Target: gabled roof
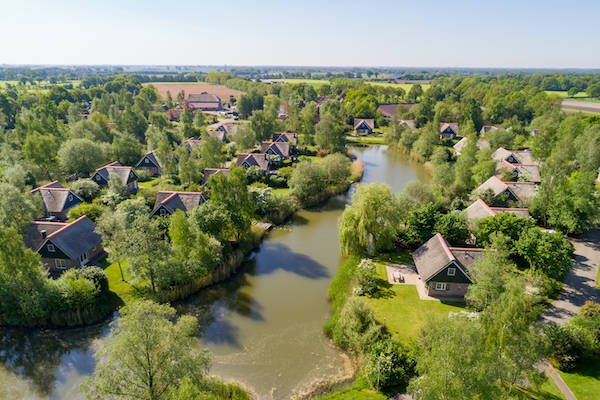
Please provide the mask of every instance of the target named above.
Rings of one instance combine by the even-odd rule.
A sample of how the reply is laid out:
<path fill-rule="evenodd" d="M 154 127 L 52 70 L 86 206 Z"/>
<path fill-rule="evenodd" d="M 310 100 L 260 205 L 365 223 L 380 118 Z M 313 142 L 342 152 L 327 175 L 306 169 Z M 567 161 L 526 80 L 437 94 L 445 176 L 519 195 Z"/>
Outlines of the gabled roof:
<path fill-rule="evenodd" d="M 480 133 L 483 135 L 488 132 L 496 130 L 505 129 L 503 126 L 495 126 L 489 125 L 485 125 L 481 127 Z"/>
<path fill-rule="evenodd" d="M 456 134 L 458 134 L 458 125 L 457 123 L 449 122 L 444 122 L 440 123 L 440 132 L 444 132 L 447 128 L 453 129 L 451 130 Z"/>
<path fill-rule="evenodd" d="M 230 173 L 230 169 L 218 168 L 205 168 L 203 176 L 203 184 L 206 184 L 212 175 L 221 174 L 226 175 L 224 176 L 229 177 Z"/>
<path fill-rule="evenodd" d="M 458 267 L 462 269 L 466 276 L 470 278 L 469 269 L 475 260 L 483 255 L 483 249 L 471 248 L 451 248 L 440 233 L 435 235 L 413 253 L 413 258 L 419 274 L 422 280 L 426 282 L 451 263 L 455 263 Z"/>
<path fill-rule="evenodd" d="M 101 235 L 95 232 L 96 225 L 85 215 L 70 223 L 66 223 L 58 229 L 48 234 L 37 247 L 34 251 L 38 251 L 49 241 L 57 247 L 70 259 L 75 259 L 84 253 L 95 247 L 101 243 Z M 35 224 L 36 223 L 30 223 L 30 227 Z M 43 226 L 49 226 L 45 222 Z M 40 231 L 40 229 L 34 227 L 34 229 Z"/>
<path fill-rule="evenodd" d="M 141 167 L 140 166 L 144 161 L 146 159 L 153 165 L 159 168 L 162 168 L 162 165 L 156 154 L 156 150 L 152 150 L 154 151 L 147 152 L 138 162 L 135 166 L 137 168 Z"/>
<path fill-rule="evenodd" d="M 288 142 L 261 142 L 261 151 L 262 153 L 278 155 L 283 158 L 289 158 L 290 154 L 290 146 Z"/>
<path fill-rule="evenodd" d="M 468 219 L 473 220 L 477 220 L 497 215 L 503 213 L 512 213 L 520 217 L 526 218 L 530 217 L 528 209 L 524 208 L 515 208 L 493 207 L 488 206 L 482 199 L 478 199 L 464 210 Z"/>
<path fill-rule="evenodd" d="M 226 140 L 226 133 L 224 132 L 218 131 L 214 131 L 210 130 L 212 131 L 207 131 L 207 134 L 210 136 L 215 137 L 222 142 L 225 142 Z"/>
<path fill-rule="evenodd" d="M 530 150 L 520 150 L 516 151 L 508 150 L 502 147 L 500 147 L 492 154 L 492 158 L 498 162 L 505 160 L 512 163 L 523 164 L 535 164 Z"/>
<path fill-rule="evenodd" d="M 405 125 L 411 129 L 415 129 L 416 127 L 415 120 L 406 120 L 400 119 L 402 120 L 398 120 L 399 123 Z"/>
<path fill-rule="evenodd" d="M 220 98 L 214 94 L 210 94 L 206 92 L 204 92 L 200 94 L 189 94 L 188 97 L 188 102 L 199 103 L 209 103 L 220 102 Z"/>
<path fill-rule="evenodd" d="M 189 138 L 185 140 L 184 143 L 189 151 L 191 151 L 196 148 L 200 146 L 202 142 L 200 139 L 193 138 Z"/>
<path fill-rule="evenodd" d="M 373 130 L 374 128 L 374 119 L 354 119 L 354 129 L 357 129 L 360 125 L 364 123 L 370 130 Z"/>
<path fill-rule="evenodd" d="M 177 210 L 181 210 L 187 213 L 191 211 L 195 207 L 205 202 L 204 196 L 198 192 L 167 191 L 158 191 L 152 214 L 155 214 L 158 209 L 162 206 L 166 208 L 171 214 Z"/>
<path fill-rule="evenodd" d="M 512 193 L 516 196 L 518 200 L 527 201 L 531 200 L 536 195 L 537 191 L 537 185 L 532 182 L 505 182 L 505 183 Z"/>
<path fill-rule="evenodd" d="M 459 154 L 460 154 L 463 148 L 467 145 L 468 141 L 468 137 L 464 137 L 458 141 L 453 147 L 458 155 Z M 491 146 L 489 140 L 483 139 L 478 139 L 476 144 L 479 150 L 481 150 L 485 148 L 490 148 Z"/>
<path fill-rule="evenodd" d="M 73 201 L 79 203 L 83 201 L 82 199 L 69 189 L 62 186 L 58 181 L 52 182 L 37 188 L 31 191 L 32 194 L 40 194 L 43 203 L 43 207 L 46 212 L 55 213 L 62 212 L 66 210 L 69 203 L 73 206 Z"/>
<path fill-rule="evenodd" d="M 69 223 L 61 222 L 39 221 L 33 221 L 29 223 L 28 229 L 24 237 L 25 248 L 26 247 L 34 251 L 37 251 L 42 243 L 45 239 L 44 234 L 47 236 L 57 231 L 67 225 Z"/>
<path fill-rule="evenodd" d="M 505 191 L 509 187 L 505 183 L 500 180 L 497 176 L 492 176 L 487 180 L 480 185 L 475 191 L 479 192 L 484 191 L 490 188 L 495 196 Z"/>
<path fill-rule="evenodd" d="M 290 143 L 291 146 L 296 146 L 298 141 L 298 137 L 297 133 L 289 132 L 284 132 L 282 133 L 273 133 L 273 142 L 286 142 Z"/>
<path fill-rule="evenodd" d="M 232 135 L 236 133 L 240 125 L 238 124 L 229 123 L 225 123 L 218 126 L 217 126 L 216 130 L 224 130 L 227 134 Z"/>
<path fill-rule="evenodd" d="M 537 183 L 541 182 L 541 176 L 539 166 L 538 164 L 524 164 L 510 163 L 504 159 L 501 161 L 497 162 L 496 173 L 498 173 L 503 169 L 507 169 L 512 171 L 516 171 L 519 177 L 527 177 L 528 181 Z"/>
<path fill-rule="evenodd" d="M 268 155 L 264 153 L 239 153 L 236 162 L 236 166 L 242 166 L 245 162 L 247 166 L 257 166 L 263 170 L 268 171 L 269 165 Z"/>
<path fill-rule="evenodd" d="M 124 185 L 126 185 L 131 181 L 139 179 L 138 175 L 131 167 L 127 166 L 123 166 L 116 161 L 112 163 L 100 168 L 98 168 L 92 176 L 92 177 L 97 174 L 101 176 L 107 183 L 110 178 L 110 174 L 115 174 L 119 176 Z"/>

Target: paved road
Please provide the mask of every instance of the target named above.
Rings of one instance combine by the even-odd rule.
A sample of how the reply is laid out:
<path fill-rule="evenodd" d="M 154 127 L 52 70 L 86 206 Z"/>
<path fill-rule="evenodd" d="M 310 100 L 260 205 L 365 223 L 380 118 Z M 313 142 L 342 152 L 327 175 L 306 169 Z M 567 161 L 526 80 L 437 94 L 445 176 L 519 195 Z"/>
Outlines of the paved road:
<path fill-rule="evenodd" d="M 598 270 L 598 265 L 600 261 L 600 228 L 586 232 L 581 238 L 571 240 L 575 248 L 575 257 L 576 265 L 568 274 L 561 292 L 557 300 L 554 301 L 541 318 L 541 322 L 555 322 L 561 325 L 576 315 L 579 309 L 587 300 L 600 301 L 600 297 L 595 282 Z"/>

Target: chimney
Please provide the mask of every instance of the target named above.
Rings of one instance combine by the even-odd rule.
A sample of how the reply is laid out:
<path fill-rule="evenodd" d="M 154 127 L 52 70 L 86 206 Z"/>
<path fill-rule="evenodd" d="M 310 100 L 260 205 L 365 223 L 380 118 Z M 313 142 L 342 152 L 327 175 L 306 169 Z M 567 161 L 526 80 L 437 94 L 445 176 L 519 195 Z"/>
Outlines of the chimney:
<path fill-rule="evenodd" d="M 47 231 L 45 230 L 41 230 L 40 233 L 43 239 L 44 237 L 44 240 L 47 236 Z"/>

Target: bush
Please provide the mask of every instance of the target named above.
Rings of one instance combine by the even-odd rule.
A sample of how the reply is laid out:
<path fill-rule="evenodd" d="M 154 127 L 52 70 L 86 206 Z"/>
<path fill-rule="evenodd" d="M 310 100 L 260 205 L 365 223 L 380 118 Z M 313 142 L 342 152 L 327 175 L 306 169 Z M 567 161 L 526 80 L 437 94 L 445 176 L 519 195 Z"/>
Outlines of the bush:
<path fill-rule="evenodd" d="M 138 181 L 141 182 L 145 182 L 150 181 L 153 177 L 152 173 L 148 170 L 144 168 L 140 169 L 135 171 L 137 172 L 139 178 Z"/>
<path fill-rule="evenodd" d="M 265 173 L 260 167 L 256 166 L 252 166 L 247 169 L 246 170 L 247 180 L 248 184 L 251 184 L 255 182 L 262 182 L 264 183 L 266 177 Z"/>
<path fill-rule="evenodd" d="M 404 389 L 408 382 L 409 378 L 415 375 L 415 371 L 416 361 L 410 351 L 400 343 L 390 339 L 378 341 L 373 345 L 369 354 L 365 370 L 365 374 L 372 387 L 378 390 L 386 392 L 391 390 L 398 391 Z"/>
<path fill-rule="evenodd" d="M 93 282 L 99 291 L 100 295 L 107 293 L 109 289 L 109 284 L 108 279 L 103 269 L 96 266 L 88 266 L 78 269 L 80 276 Z"/>
<path fill-rule="evenodd" d="M 274 188 L 283 188 L 287 187 L 287 180 L 284 176 L 278 175 L 269 175 L 268 181 L 270 186 Z"/>
<path fill-rule="evenodd" d="M 545 331 L 546 336 L 549 340 L 551 352 L 549 358 L 552 364 L 561 370 L 566 371 L 570 370 L 576 367 L 579 361 L 591 352 L 597 351 L 597 343 L 590 332 L 582 328 L 572 324 L 561 326 L 554 324 L 549 324 Z"/>
<path fill-rule="evenodd" d="M 91 202 L 100 192 L 100 187 L 93 181 L 89 179 L 79 179 L 70 185 L 70 189 L 78 196 L 83 200 L 87 202 Z"/>
<path fill-rule="evenodd" d="M 357 355 L 365 353 L 369 351 L 372 345 L 386 336 L 384 327 L 377 322 L 373 312 L 365 301 L 357 297 L 351 297 L 343 307 L 336 325 L 333 330 L 333 339 L 337 345 Z"/>
<path fill-rule="evenodd" d="M 61 277 L 56 281 L 56 285 L 59 290 L 63 306 L 66 306 L 66 309 L 82 309 L 87 307 L 93 305 L 100 292 L 93 281 L 85 278 L 81 274 L 78 269 L 71 269 L 62 274 Z"/>
<path fill-rule="evenodd" d="M 68 211 L 68 216 L 69 220 L 74 220 L 84 215 L 85 215 L 93 221 L 96 222 L 106 208 L 98 204 L 90 203 L 82 203 L 77 206 L 73 208 Z"/>
<path fill-rule="evenodd" d="M 355 275 L 357 280 L 358 286 L 356 287 L 355 294 L 360 295 L 371 295 L 377 291 L 377 283 L 378 281 L 376 273 L 376 267 L 374 263 L 369 259 L 363 259 L 357 268 Z"/>

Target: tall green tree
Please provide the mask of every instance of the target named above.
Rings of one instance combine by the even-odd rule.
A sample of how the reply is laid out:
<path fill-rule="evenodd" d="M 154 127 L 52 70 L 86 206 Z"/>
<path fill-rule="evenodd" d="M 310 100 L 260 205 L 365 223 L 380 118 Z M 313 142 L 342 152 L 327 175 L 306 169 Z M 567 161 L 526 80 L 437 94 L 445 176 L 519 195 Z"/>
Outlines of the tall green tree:
<path fill-rule="evenodd" d="M 61 169 L 68 174 L 75 174 L 85 176 L 89 174 L 106 162 L 106 156 L 101 145 L 88 139 L 70 139 L 62 144 L 58 152 L 58 156 Z"/>
<path fill-rule="evenodd" d="M 93 375 L 85 380 L 81 387 L 87 399 L 164 400 L 171 390 L 180 384 L 186 377 L 193 382 L 200 382 L 208 372 L 209 356 L 205 350 L 197 350 L 195 346 L 195 335 L 198 325 L 196 318 L 186 315 L 179 317 L 175 323 L 176 311 L 167 305 L 160 305 L 143 299 L 123 308 L 118 322 L 112 325 L 111 333 L 102 348 L 94 354 L 98 362 Z"/>
<path fill-rule="evenodd" d="M 332 152 L 342 152 L 345 148 L 344 128 L 339 122 L 334 120 L 332 116 L 326 114 L 319 122 L 316 126 L 315 139 L 315 143 L 320 148 Z"/>
<path fill-rule="evenodd" d="M 395 238 L 400 218 L 399 211 L 395 204 L 394 197 L 388 185 L 368 184 L 370 185 L 360 185 L 352 197 L 352 205 L 346 207 L 340 221 L 340 230 L 339 235 L 341 250 L 346 254 L 358 253 L 367 254 L 374 254 L 389 247 Z"/>
<path fill-rule="evenodd" d="M 8 183 L 0 183 L 0 188 L 2 195 L 0 198 L 0 226 L 15 228 L 21 235 L 26 233 L 29 222 L 34 220 L 42 216 L 42 203 L 41 196 L 37 195 L 31 195 L 28 193 L 23 193 L 16 187 Z"/>
<path fill-rule="evenodd" d="M 51 135 L 43 135 L 36 132 L 33 132 L 27 135 L 23 148 L 23 152 L 26 159 L 32 162 L 42 170 L 49 179 L 52 173 L 57 169 L 58 163 L 57 155 L 58 145 L 56 138 Z"/>

